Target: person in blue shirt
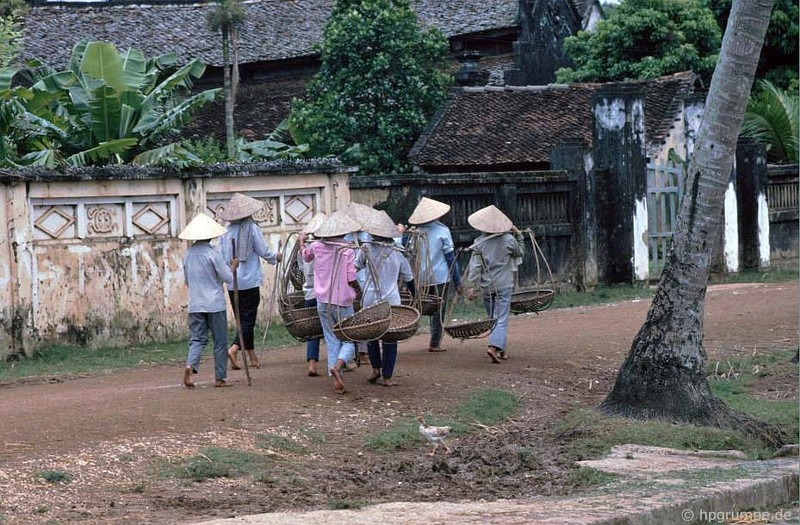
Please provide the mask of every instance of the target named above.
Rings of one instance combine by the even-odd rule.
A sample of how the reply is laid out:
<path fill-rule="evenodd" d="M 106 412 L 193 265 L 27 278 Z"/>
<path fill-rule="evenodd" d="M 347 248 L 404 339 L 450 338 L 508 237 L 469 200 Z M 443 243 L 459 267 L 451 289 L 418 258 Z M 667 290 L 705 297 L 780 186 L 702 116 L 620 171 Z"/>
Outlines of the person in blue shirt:
<path fill-rule="evenodd" d="M 194 218 L 179 235 L 181 239 L 194 241 L 183 256 L 184 280 L 189 289 L 188 311 L 189 339 L 189 349 L 182 383 L 188 388 L 194 388 L 193 375 L 198 373 L 203 350 L 208 342 L 208 330 L 212 332 L 214 357 L 215 387 L 229 386 L 226 382 L 227 368 L 227 307 L 222 285 L 233 281 L 232 272 L 217 249 L 211 246 L 209 241 L 224 234 L 226 229 L 208 216 L 201 213 Z M 235 259 L 232 268 L 237 268 Z"/>
<path fill-rule="evenodd" d="M 266 243 L 260 228 L 252 217 L 264 207 L 263 202 L 240 193 L 235 193 L 219 217 L 230 222 L 226 233 L 221 240 L 221 249 L 225 261 L 238 260 L 238 270 L 237 275 L 239 303 L 239 314 L 243 343 L 247 352 L 250 367 L 259 368 L 259 362 L 255 351 L 254 334 L 257 313 L 260 302 L 260 287 L 263 281 L 261 258 L 274 265 L 281 261 L 281 254 L 272 252 Z M 228 352 L 232 370 L 240 369 L 237 358 L 240 349 L 238 331 Z M 233 304 L 234 290 L 232 283 L 228 287 L 231 304 Z"/>
<path fill-rule="evenodd" d="M 418 231 L 419 240 L 415 256 L 419 258 L 419 273 L 417 287 L 421 294 L 439 298 L 437 311 L 430 315 L 430 337 L 429 352 L 442 352 L 446 350 L 440 346 L 443 333 L 441 318 L 447 300 L 445 296 L 446 290 L 451 288 L 446 285 L 452 281 L 456 291 L 460 290 L 460 273 L 454 252 L 454 246 L 450 229 L 438 220 L 450 211 L 450 205 L 429 198 L 423 197 L 408 220 L 409 224 L 414 225 Z"/>

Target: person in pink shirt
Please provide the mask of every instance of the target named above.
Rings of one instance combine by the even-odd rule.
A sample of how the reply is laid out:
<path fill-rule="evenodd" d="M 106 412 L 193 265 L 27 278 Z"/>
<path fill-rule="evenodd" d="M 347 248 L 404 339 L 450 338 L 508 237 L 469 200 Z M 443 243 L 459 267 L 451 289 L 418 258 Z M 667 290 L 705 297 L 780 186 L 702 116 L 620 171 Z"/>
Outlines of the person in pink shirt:
<path fill-rule="evenodd" d="M 314 233 L 317 240 L 306 246 L 304 233 L 299 236 L 299 246 L 304 262 L 314 261 L 314 292 L 327 350 L 327 359 L 329 374 L 333 379 L 334 391 L 340 394 L 345 393 L 345 387 L 342 377 L 342 372 L 355 355 L 355 346 L 353 342 L 339 340 L 333 332 L 333 325 L 354 313 L 353 303 L 360 295 L 361 291 L 356 278 L 355 251 L 350 243 L 343 241 L 345 235 L 359 231 L 362 227 L 359 222 L 341 212 L 335 212 L 320 225 Z"/>

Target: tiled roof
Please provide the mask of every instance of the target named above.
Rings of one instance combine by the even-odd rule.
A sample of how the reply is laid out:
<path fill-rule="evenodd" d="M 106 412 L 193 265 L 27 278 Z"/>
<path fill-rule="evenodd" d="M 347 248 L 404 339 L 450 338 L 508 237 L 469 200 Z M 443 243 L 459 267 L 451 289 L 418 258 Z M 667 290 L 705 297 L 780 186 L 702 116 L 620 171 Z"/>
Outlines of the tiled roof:
<path fill-rule="evenodd" d="M 95 6 L 47 6 L 31 7 L 25 18 L 25 37 L 20 54 L 20 59 L 39 58 L 56 67 L 67 63 L 72 46 L 79 40 L 101 40 L 113 42 L 121 49 L 135 47 L 143 50 L 148 57 L 174 51 L 183 62 L 197 57 L 210 66 L 222 65 L 220 37 L 207 29 L 206 15 L 216 4 L 176 4 Z M 245 27 L 240 36 L 241 63 L 279 60 L 314 55 L 314 45 L 321 41 L 324 27 L 335 0 L 251 0 L 245 2 Z M 518 0 L 465 0 L 443 2 L 439 0 L 412 0 L 412 4 L 423 25 L 437 27 L 447 36 L 475 33 L 517 26 Z"/>
<path fill-rule="evenodd" d="M 509 166 L 517 167 L 526 165 L 548 163 L 551 148 L 567 139 L 579 139 L 590 145 L 592 141 L 592 95 L 600 84 L 548 85 L 547 86 L 462 88 L 453 91 L 449 100 L 440 110 L 411 152 L 411 161 L 424 169 L 444 168 L 452 170 Z M 641 83 L 644 94 L 646 135 L 649 143 L 658 143 L 664 138 L 680 109 L 680 98 L 691 91 L 694 81 L 694 74 L 686 72 Z"/>
<path fill-rule="evenodd" d="M 429 134 L 421 137 L 411 154 L 413 163 L 422 166 L 446 166 L 457 171 L 460 167 L 510 165 L 548 162 L 550 149 L 568 136 L 591 142 L 591 97 L 595 86 L 587 85 L 572 85 L 567 87 L 550 88 L 543 86 L 524 88 L 465 88 L 456 90 L 429 129 Z"/>

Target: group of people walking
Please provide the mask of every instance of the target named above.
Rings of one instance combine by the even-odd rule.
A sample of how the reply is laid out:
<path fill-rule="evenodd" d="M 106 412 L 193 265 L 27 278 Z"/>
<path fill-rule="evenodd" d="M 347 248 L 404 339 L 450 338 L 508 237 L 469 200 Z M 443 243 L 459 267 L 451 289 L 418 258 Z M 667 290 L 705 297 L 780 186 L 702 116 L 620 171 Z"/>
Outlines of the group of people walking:
<path fill-rule="evenodd" d="M 450 229 L 440 220 L 450 211 L 449 205 L 429 198 L 422 198 L 409 218 L 409 231 L 391 219 L 386 212 L 364 207 L 356 207 L 315 217 L 298 237 L 298 253 L 305 277 L 303 289 L 305 307 L 317 307 L 327 354 L 326 370 L 337 393 L 345 393 L 344 373 L 356 354 L 356 344 L 348 338 L 340 338 L 334 328 L 336 323 L 353 315 L 358 302 L 363 309 L 384 301 L 395 307 L 401 305 L 401 286 L 414 297 L 418 293 L 435 300 L 436 308 L 429 314 L 430 326 L 429 352 L 443 352 L 443 311 L 454 294 L 463 294 L 471 301 L 479 290 L 487 315 L 497 320 L 488 338 L 487 355 L 494 364 L 508 358 L 506 333 L 510 301 L 517 269 L 523 258 L 523 244 L 520 233 L 507 216 L 494 206 L 488 206 L 469 216 L 468 223 L 482 233 L 469 248 L 470 258 L 463 284 Z M 262 279 L 261 258 L 274 265 L 281 261 L 281 255 L 270 251 L 253 217 L 263 206 L 258 200 L 236 193 L 219 217 L 230 222 L 227 229 L 203 213 L 196 216 L 178 237 L 195 242 L 185 253 L 183 262 L 185 281 L 189 288 L 189 351 L 184 372 L 184 386 L 191 388 L 210 331 L 213 339 L 216 387 L 227 386 L 227 363 L 235 370 L 239 369 L 238 356 L 248 360 L 250 366 L 259 367 L 253 337 Z M 394 376 L 398 353 L 396 341 L 378 339 L 365 343 L 372 371 L 368 381 L 389 387 L 397 385 Z M 227 348 L 227 306 L 222 288 L 227 285 L 231 302 L 238 301 L 237 333 L 231 346 Z M 312 339 L 307 342 L 306 355 L 309 376 L 318 376 L 320 340 Z M 221 237 L 219 250 L 212 247 L 209 241 Z M 414 250 L 412 266 L 407 255 L 407 248 Z"/>

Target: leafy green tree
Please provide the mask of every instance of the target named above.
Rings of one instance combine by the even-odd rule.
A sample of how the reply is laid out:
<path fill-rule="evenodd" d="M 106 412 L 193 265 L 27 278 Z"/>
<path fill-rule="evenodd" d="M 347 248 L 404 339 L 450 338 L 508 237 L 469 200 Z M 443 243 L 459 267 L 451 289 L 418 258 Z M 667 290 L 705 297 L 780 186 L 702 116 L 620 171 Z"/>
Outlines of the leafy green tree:
<path fill-rule="evenodd" d="M 770 82 L 762 80 L 758 83 L 759 91 L 749 99 L 741 134 L 755 138 L 766 145 L 768 161 L 776 163 L 798 163 L 798 142 L 800 138 L 800 99 L 796 91 L 788 92 L 780 89 Z"/>
<path fill-rule="evenodd" d="M 307 100 L 294 100 L 289 126 L 297 143 L 309 143 L 313 156 L 340 155 L 357 144 L 361 152 L 360 166 L 363 173 L 383 173 L 400 172 L 407 169 L 407 151 L 446 95 L 451 78 L 443 72 L 447 66 L 448 45 L 444 36 L 436 29 L 422 30 L 408 0 L 338 0 L 325 28 L 323 41 L 320 46 L 321 67 L 308 88 Z"/>
<path fill-rule="evenodd" d="M 650 79 L 682 71 L 693 70 L 705 79 L 709 79 L 716 63 L 721 40 L 721 30 L 711 10 L 704 6 L 701 0 L 623 0 L 609 18 L 599 22 L 594 32 L 582 32 L 565 40 L 564 47 L 567 54 L 575 66 L 556 71 L 557 82 L 596 82 Z"/>
<path fill-rule="evenodd" d="M 181 96 L 203 72 L 206 66 L 196 60 L 179 67 L 175 66 L 176 58 L 172 53 L 147 60 L 141 51 L 132 49 L 120 54 L 113 44 L 104 42 L 82 42 L 74 47 L 67 70 L 59 72 L 45 67 L 39 80 L 30 87 L 12 86 L 13 69 L 0 71 L 0 133 L 3 137 L 0 164 L 8 166 L 25 165 L 55 166 L 118 163 L 160 163 L 167 158 L 179 158 L 188 155 L 178 144 L 163 144 L 163 140 L 188 121 L 195 109 L 213 100 L 220 90 L 208 90 L 186 97 Z"/>
<path fill-rule="evenodd" d="M 221 33 L 222 39 L 223 65 L 223 84 L 225 108 L 226 147 L 229 158 L 233 159 L 236 155 L 234 120 L 235 93 L 238 82 L 238 65 L 232 79 L 231 64 L 231 43 L 234 48 L 234 55 L 238 62 L 238 52 L 236 48 L 238 31 L 244 21 L 244 10 L 239 0 L 219 0 L 215 9 L 208 14 L 207 22 L 211 31 Z"/>
<path fill-rule="evenodd" d="M 757 72 L 757 78 L 768 80 L 779 88 L 797 91 L 798 87 L 798 50 L 800 11 L 797 0 L 776 0 L 771 16 L 765 43 L 761 55 Z M 732 0 L 703 0 L 717 17 L 720 27 L 725 27 L 731 8 Z"/>
<path fill-rule="evenodd" d="M 18 53 L 20 44 L 23 37 L 23 32 L 20 28 L 20 15 L 27 6 L 23 5 L 0 4 L 0 68 L 6 68 L 13 62 Z"/>

